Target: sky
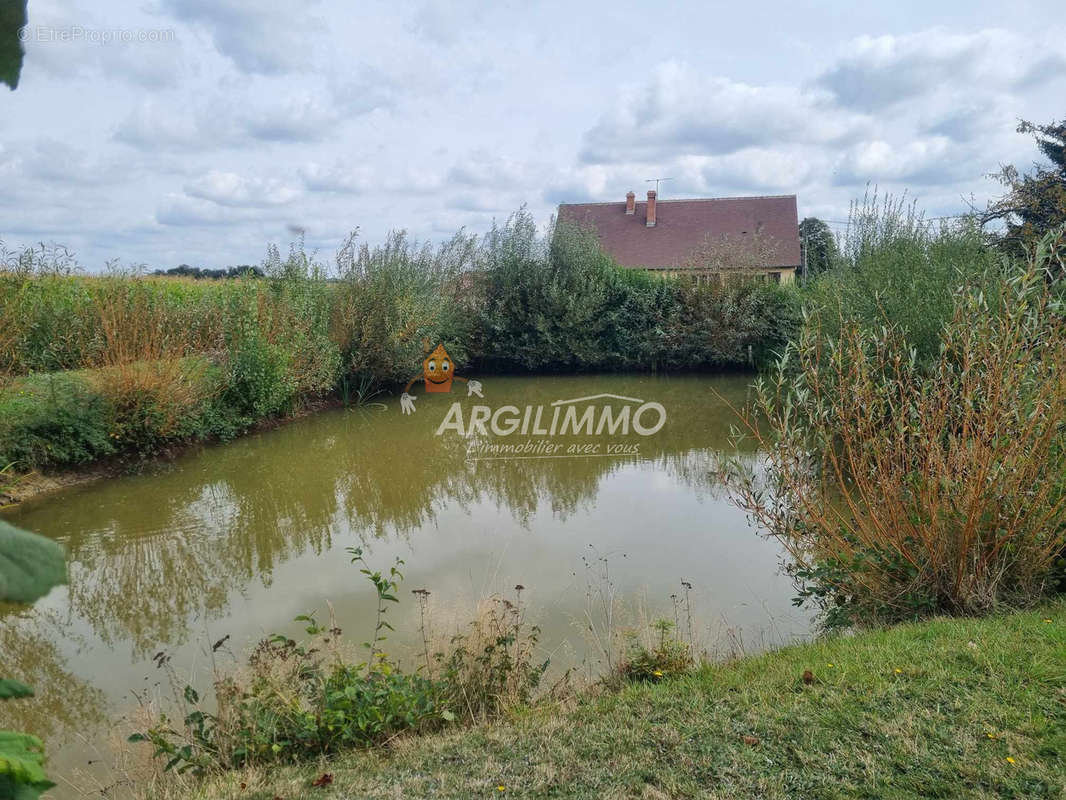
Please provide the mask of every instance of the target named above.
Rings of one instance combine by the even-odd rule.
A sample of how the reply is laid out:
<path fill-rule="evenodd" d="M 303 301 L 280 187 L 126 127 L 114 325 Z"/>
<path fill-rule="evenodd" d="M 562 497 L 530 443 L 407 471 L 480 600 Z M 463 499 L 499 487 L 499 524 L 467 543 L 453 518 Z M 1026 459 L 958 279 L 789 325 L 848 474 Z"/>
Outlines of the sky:
<path fill-rule="evenodd" d="M 1027 168 L 1039 157 L 1031 139 L 1014 131 L 1020 118 L 1046 123 L 1066 116 L 1066 23 L 1059 0 L 781 3 L 563 2 L 364 2 L 357 0 L 30 0 L 22 80 L 16 92 L 0 86 L 0 239 L 8 249 L 44 242 L 68 246 L 86 271 L 99 271 L 113 258 L 127 267 L 220 266 L 261 262 L 269 242 L 284 247 L 301 231 L 326 263 L 352 229 L 372 245 L 396 228 L 435 242 L 462 228 L 479 234 L 524 204 L 544 224 L 561 202 L 622 201 L 628 189 L 643 197 L 654 177 L 673 178 L 660 186 L 661 199 L 796 193 L 800 216 L 819 216 L 841 229 L 851 203 L 874 184 L 881 193 L 907 193 L 928 216 L 957 214 L 1003 193 L 987 175 L 1006 162 Z"/>

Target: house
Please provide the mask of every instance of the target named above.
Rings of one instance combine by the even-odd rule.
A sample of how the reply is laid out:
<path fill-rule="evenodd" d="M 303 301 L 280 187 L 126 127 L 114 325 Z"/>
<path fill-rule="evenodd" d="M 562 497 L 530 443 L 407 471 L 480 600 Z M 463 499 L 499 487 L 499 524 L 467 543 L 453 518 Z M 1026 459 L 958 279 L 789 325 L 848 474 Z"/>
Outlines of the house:
<path fill-rule="evenodd" d="M 646 202 L 637 203 L 633 191 L 627 193 L 625 202 L 572 204 L 560 204 L 557 218 L 560 225 L 575 225 L 595 231 L 604 250 L 624 267 L 659 271 L 666 274 L 695 276 L 699 280 L 723 280 L 731 277 L 785 283 L 793 281 L 801 263 L 801 252 L 796 195 L 687 199 L 658 201 L 656 191 L 648 191 Z"/>

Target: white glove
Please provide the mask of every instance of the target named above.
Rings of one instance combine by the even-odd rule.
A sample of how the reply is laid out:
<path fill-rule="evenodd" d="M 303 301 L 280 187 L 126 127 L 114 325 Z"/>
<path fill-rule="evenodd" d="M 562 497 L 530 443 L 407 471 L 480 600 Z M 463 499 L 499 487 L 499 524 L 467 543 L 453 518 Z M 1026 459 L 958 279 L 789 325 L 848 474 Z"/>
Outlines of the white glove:
<path fill-rule="evenodd" d="M 405 415 L 411 414 L 415 412 L 415 407 L 414 402 L 416 398 L 405 391 L 401 396 L 400 401 L 401 412 Z"/>
<path fill-rule="evenodd" d="M 475 380 L 470 380 L 467 382 L 468 390 L 468 396 L 476 396 L 483 399 L 482 386 L 480 382 Z"/>

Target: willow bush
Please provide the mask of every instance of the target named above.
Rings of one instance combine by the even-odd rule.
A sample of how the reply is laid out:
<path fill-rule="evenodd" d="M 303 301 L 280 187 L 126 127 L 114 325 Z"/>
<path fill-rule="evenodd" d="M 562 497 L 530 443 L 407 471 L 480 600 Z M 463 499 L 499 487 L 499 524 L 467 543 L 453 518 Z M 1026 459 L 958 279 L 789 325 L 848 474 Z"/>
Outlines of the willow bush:
<path fill-rule="evenodd" d="M 839 333 L 841 326 L 854 323 L 872 330 L 891 325 L 900 329 L 923 362 L 933 360 L 939 351 L 941 330 L 953 314 L 957 292 L 962 288 L 995 284 L 999 274 L 1000 261 L 974 218 L 930 222 L 902 197 L 878 197 L 875 193 L 852 205 L 847 229 L 841 240 L 841 254 L 834 267 L 816 278 L 805 289 L 805 305 L 827 336 Z"/>
<path fill-rule="evenodd" d="M 745 368 L 781 349 L 799 321 L 799 308 L 790 289 L 747 282 L 733 286 L 698 285 L 687 279 L 665 278 L 645 271 L 622 268 L 601 250 L 592 231 L 572 226 L 558 227 L 541 238 L 529 213 L 521 211 L 486 235 L 479 258 L 479 323 L 474 351 L 489 369 L 515 371 L 561 371 L 673 369 Z"/>
<path fill-rule="evenodd" d="M 414 241 L 403 231 L 390 233 L 383 245 L 356 244 L 354 233 L 337 254 L 339 281 L 335 286 L 332 300 L 331 335 L 342 352 L 342 374 L 346 381 L 360 385 L 364 394 L 383 385 L 402 385 L 419 369 L 425 342 L 442 343 L 460 364 L 468 358 L 474 312 L 470 304 L 471 282 L 463 278 L 473 266 L 477 238 L 461 232 L 438 247 Z"/>
<path fill-rule="evenodd" d="M 939 335 L 939 352 L 925 363 L 900 324 L 873 328 L 851 318 L 830 332 L 811 319 L 769 376 L 757 382 L 755 407 L 746 417 L 746 435 L 756 438 L 766 463 L 754 472 L 733 465 L 729 473 L 737 501 L 788 550 L 803 599 L 817 603 L 829 625 L 901 620 L 934 613 L 971 614 L 1036 602 L 1055 583 L 1054 566 L 1066 547 L 1066 328 L 1062 307 L 1045 279 L 1046 252 L 1026 270 L 984 288 L 962 288 Z"/>

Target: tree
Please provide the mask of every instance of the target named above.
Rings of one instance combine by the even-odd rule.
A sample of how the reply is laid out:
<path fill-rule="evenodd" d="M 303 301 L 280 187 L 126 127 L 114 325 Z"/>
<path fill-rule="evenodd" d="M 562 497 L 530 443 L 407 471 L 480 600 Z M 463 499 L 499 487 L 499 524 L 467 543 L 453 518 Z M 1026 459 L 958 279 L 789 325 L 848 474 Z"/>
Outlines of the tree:
<path fill-rule="evenodd" d="M 1029 250 L 1049 231 L 1066 222 L 1066 119 L 1056 123 L 1038 125 L 1022 120 L 1016 131 L 1034 136 L 1038 149 L 1051 164 L 1034 163 L 1032 173 L 1022 174 L 1014 165 L 1005 165 L 993 176 L 1008 189 L 1006 196 L 990 205 L 981 218 L 982 224 L 1001 219 L 1005 224 L 1005 231 L 998 237 L 1005 246 L 1013 248 L 1019 245 Z"/>
<path fill-rule="evenodd" d="M 27 0 L 4 0 L 0 5 L 0 83 L 6 83 L 12 91 L 17 87 L 23 62 L 24 50 L 19 35 L 27 22 Z"/>
<path fill-rule="evenodd" d="M 803 219 L 799 226 L 799 233 L 804 277 L 812 277 L 831 269 L 840 257 L 835 238 L 828 225 L 818 218 L 809 217 Z"/>

